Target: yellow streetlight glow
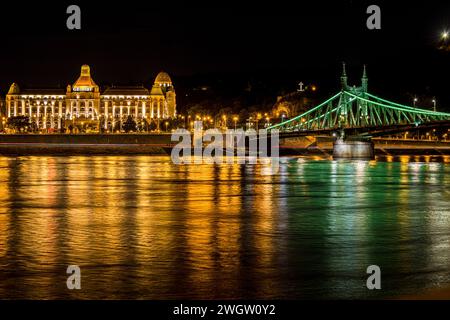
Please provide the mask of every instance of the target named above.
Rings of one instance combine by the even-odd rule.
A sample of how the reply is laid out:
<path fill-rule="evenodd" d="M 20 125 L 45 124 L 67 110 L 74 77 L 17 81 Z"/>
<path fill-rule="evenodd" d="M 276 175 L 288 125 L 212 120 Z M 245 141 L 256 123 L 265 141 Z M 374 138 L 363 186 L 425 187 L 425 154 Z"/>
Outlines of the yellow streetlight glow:
<path fill-rule="evenodd" d="M 234 122 L 235 130 L 237 129 L 237 125 L 238 117 L 236 116 L 233 117 Z"/>
<path fill-rule="evenodd" d="M 448 31 L 444 31 L 442 34 L 442 37 L 445 41 L 449 36 L 449 35 Z"/>

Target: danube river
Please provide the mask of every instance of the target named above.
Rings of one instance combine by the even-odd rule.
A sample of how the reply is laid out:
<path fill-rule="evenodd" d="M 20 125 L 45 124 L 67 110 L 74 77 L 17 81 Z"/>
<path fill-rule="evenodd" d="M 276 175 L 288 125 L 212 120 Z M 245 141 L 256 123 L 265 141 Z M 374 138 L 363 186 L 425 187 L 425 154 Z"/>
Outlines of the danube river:
<path fill-rule="evenodd" d="M 375 161 L 334 161 L 318 158 L 282 158 L 279 172 L 271 176 L 261 175 L 259 165 L 173 165 L 168 157 L 138 156 L 85 156 L 63 157 L 42 156 L 38 157 L 0 157 L 0 299 L 45 299 L 89 298 L 100 299 L 166 299 L 261 298 L 265 299 L 338 298 L 386 298 L 419 293 L 428 289 L 450 287 L 450 157 L 404 157 L 379 159 Z M 373 263 L 381 268 L 381 290 L 369 291 L 366 287 L 366 268 Z M 81 290 L 68 290 L 66 285 L 68 265 L 78 265 L 81 269 Z"/>

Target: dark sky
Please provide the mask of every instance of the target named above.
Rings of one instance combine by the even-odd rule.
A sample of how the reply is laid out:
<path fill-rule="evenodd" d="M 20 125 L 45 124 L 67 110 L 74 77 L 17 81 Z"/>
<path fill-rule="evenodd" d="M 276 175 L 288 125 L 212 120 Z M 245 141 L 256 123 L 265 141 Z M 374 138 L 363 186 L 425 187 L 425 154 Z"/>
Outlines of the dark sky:
<path fill-rule="evenodd" d="M 280 77 L 285 73 L 301 73 L 334 79 L 340 70 L 340 63 L 344 60 L 349 64 L 349 73 L 359 80 L 361 65 L 366 62 L 372 83 L 383 89 L 384 84 L 394 91 L 396 84 L 402 87 L 410 86 L 412 90 L 433 90 L 442 96 L 449 87 L 449 52 L 439 52 L 436 47 L 441 31 L 450 26 L 450 6 L 449 2 L 423 1 L 417 4 L 411 1 L 286 1 L 282 0 L 265 2 L 259 1 L 183 1 L 141 1 L 60 1 L 10 2 L 1 4 L 0 28 L 2 43 L 0 54 L 0 92 L 4 93 L 13 81 L 35 86 L 73 83 L 79 73 L 80 64 L 90 64 L 97 83 L 149 82 L 162 69 L 177 77 L 199 74 L 257 72 Z M 82 11 L 82 31 L 71 31 L 66 28 L 66 7 L 71 4 L 78 4 Z M 378 4 L 382 11 L 382 29 L 374 31 L 366 28 L 366 9 L 369 4 Z"/>

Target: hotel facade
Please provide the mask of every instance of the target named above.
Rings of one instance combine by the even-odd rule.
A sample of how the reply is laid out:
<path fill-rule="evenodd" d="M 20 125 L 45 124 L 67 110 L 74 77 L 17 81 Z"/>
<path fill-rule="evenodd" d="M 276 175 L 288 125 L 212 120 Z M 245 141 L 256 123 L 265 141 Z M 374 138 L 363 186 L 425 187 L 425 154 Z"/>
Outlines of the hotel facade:
<path fill-rule="evenodd" d="M 176 118 L 176 94 L 170 76 L 164 72 L 160 72 L 157 76 L 152 87 L 148 89 L 142 86 L 116 86 L 106 87 L 102 92 L 92 78 L 89 65 L 83 65 L 78 80 L 72 85 L 68 85 L 66 89 L 22 89 L 16 82 L 11 85 L 5 99 L 3 110 L 6 118 L 22 116 L 28 117 L 31 126 L 37 129 L 51 132 L 65 130 L 71 126 L 75 128 L 81 124 L 89 126 L 99 131 L 121 131 L 122 123 L 131 117 L 136 123 L 156 121 L 159 125 L 159 120 Z"/>

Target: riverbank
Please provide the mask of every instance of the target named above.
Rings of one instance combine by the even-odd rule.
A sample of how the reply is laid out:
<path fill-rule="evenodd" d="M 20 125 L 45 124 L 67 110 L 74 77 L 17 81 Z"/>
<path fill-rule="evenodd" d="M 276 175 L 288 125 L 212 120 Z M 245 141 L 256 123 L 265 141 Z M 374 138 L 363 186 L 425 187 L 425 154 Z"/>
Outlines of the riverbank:
<path fill-rule="evenodd" d="M 40 134 L 36 135 L 0 135 L 0 154 L 5 155 L 27 155 L 50 154 L 58 155 L 79 154 L 141 154 L 162 155 L 170 153 L 171 139 L 171 134 L 75 134 L 71 135 L 61 134 Z"/>
<path fill-rule="evenodd" d="M 0 155 L 106 155 L 110 154 L 129 155 L 135 154 L 156 155 L 169 155 L 175 142 L 171 142 L 171 134 L 165 134 L 38 134 L 28 134 L 0 135 Z M 445 142 L 431 141 L 398 140 L 380 138 L 373 139 L 375 147 L 375 155 L 380 156 L 415 155 L 450 155 L 450 141 Z M 299 138 L 281 139 L 279 152 L 281 156 L 297 155 L 310 156 L 320 156 L 331 157 L 333 153 L 333 142 L 332 137 L 299 137 Z"/>

